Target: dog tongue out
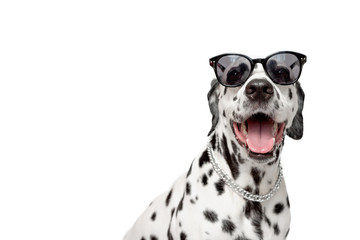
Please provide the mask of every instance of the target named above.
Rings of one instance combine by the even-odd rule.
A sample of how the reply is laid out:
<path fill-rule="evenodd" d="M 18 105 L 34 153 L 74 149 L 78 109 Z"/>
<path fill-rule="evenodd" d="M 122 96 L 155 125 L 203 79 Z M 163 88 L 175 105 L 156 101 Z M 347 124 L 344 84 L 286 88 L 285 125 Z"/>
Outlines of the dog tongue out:
<path fill-rule="evenodd" d="M 247 133 L 248 131 L 247 142 L 248 147 L 252 152 L 256 153 L 263 154 L 270 152 L 273 148 L 274 144 L 275 141 L 272 133 L 273 125 L 274 124 L 272 120 L 268 119 L 248 119 L 247 124 L 248 124 L 248 128 Z"/>

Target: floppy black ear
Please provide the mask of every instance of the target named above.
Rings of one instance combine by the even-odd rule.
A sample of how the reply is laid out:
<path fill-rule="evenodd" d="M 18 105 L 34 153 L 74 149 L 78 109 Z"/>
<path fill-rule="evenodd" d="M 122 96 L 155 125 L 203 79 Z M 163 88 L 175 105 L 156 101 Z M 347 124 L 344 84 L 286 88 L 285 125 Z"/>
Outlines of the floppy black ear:
<path fill-rule="evenodd" d="M 304 92 L 301 87 L 299 82 L 297 82 L 295 86 L 296 86 L 296 90 L 298 98 L 298 109 L 296 114 L 294 118 L 291 126 L 287 131 L 287 135 L 292 138 L 296 140 L 298 140 L 302 138 L 303 134 L 303 119 L 302 112 L 304 104 L 304 100 L 305 96 Z"/>
<path fill-rule="evenodd" d="M 215 78 L 211 83 L 211 88 L 207 95 L 210 111 L 212 115 L 212 125 L 211 129 L 208 134 L 208 136 L 213 132 L 218 122 L 219 118 L 219 111 L 218 106 L 219 98 L 219 84 L 217 80 Z"/>

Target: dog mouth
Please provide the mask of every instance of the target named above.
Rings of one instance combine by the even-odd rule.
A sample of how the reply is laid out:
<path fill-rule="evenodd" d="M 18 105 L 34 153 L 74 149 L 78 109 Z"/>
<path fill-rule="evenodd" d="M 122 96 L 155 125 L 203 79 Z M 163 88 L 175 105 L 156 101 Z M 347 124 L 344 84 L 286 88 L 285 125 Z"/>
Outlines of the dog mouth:
<path fill-rule="evenodd" d="M 284 135 L 285 122 L 281 123 L 275 122 L 272 118 L 267 115 L 263 113 L 258 113 L 251 116 L 245 121 L 240 123 L 236 122 L 232 122 L 234 133 L 236 138 L 240 144 L 248 149 L 249 156 L 258 160 L 264 160 L 269 158 L 273 156 L 273 152 L 277 145 L 281 143 Z"/>

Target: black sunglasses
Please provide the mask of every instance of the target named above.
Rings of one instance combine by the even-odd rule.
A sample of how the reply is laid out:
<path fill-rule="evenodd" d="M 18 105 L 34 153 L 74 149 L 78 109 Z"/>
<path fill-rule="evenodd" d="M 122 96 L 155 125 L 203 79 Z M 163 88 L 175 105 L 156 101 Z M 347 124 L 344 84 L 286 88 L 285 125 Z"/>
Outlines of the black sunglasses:
<path fill-rule="evenodd" d="M 256 63 L 260 63 L 269 77 L 274 83 L 282 85 L 289 85 L 294 83 L 299 79 L 302 69 L 302 67 L 306 61 L 306 56 L 299 53 L 288 51 L 282 51 L 273 54 L 265 58 L 252 59 L 246 55 L 238 54 L 224 54 L 216 56 L 210 59 L 210 66 L 212 66 L 215 72 L 218 81 L 221 84 L 228 87 L 235 87 L 244 84 L 251 74 Z"/>

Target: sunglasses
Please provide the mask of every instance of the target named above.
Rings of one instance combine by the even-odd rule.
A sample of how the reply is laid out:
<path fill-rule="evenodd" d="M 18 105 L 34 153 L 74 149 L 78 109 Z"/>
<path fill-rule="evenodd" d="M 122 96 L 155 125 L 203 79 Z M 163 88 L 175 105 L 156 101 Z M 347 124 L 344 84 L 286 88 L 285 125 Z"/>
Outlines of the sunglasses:
<path fill-rule="evenodd" d="M 244 84 L 249 77 L 250 77 L 256 63 L 261 63 L 268 77 L 275 83 L 282 85 L 289 85 L 294 83 L 299 79 L 302 69 L 302 67 L 306 61 L 306 56 L 299 53 L 288 51 L 282 51 L 273 54 L 265 58 L 252 59 L 246 55 L 238 54 L 224 54 L 216 56 L 210 59 L 210 66 L 213 67 L 216 76 L 219 83 L 227 87 L 236 87 Z"/>

